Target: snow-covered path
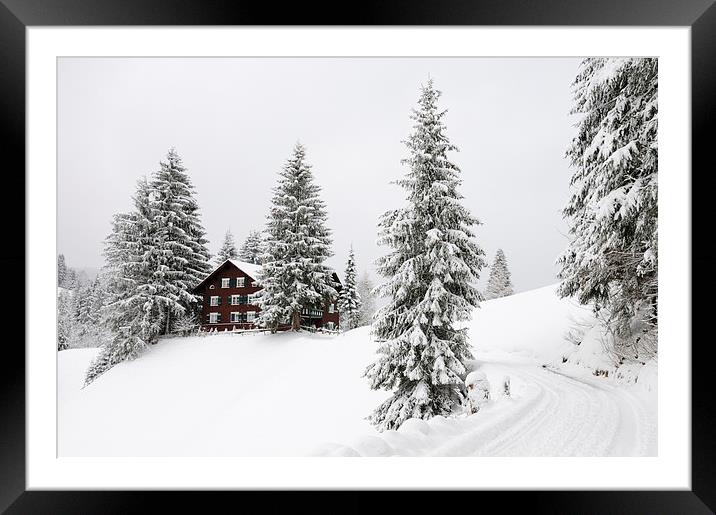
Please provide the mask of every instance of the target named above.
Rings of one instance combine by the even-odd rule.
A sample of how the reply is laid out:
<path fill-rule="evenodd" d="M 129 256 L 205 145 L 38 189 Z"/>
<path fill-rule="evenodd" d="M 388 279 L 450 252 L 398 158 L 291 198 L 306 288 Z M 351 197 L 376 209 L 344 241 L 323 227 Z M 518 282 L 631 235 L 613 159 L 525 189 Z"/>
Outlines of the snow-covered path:
<path fill-rule="evenodd" d="M 623 389 L 584 379 L 577 379 L 530 364 L 496 365 L 510 375 L 513 385 L 518 381 L 530 385 L 528 392 L 517 398 L 513 395 L 509 408 L 500 410 L 495 406 L 493 417 L 487 409 L 474 418 L 471 428 L 458 438 L 452 438 L 431 448 L 428 455 L 457 456 L 625 456 L 650 454 L 652 441 L 650 427 L 652 423 L 641 401 Z M 484 368 L 494 368 L 488 362 Z"/>
<path fill-rule="evenodd" d="M 345 445 L 326 446 L 316 454 L 335 456 L 643 456 L 656 454 L 656 428 L 654 415 L 640 398 L 623 388 L 606 384 L 598 379 L 574 378 L 529 362 L 488 361 L 478 364 L 491 378 L 511 376 L 512 397 L 497 396 L 488 406 L 476 414 L 455 419 L 436 417 L 428 421 L 410 420 L 397 431 L 387 431 L 377 436 L 367 436 Z M 493 383 L 493 397 L 496 390 Z"/>

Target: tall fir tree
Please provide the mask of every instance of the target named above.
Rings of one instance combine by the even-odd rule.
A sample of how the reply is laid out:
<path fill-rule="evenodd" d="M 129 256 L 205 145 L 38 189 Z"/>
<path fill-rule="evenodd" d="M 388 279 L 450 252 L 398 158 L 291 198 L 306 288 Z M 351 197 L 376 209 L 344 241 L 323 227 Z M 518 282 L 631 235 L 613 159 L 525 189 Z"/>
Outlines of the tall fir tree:
<path fill-rule="evenodd" d="M 59 287 L 64 287 L 67 275 L 67 267 L 65 262 L 65 258 L 63 254 L 59 254 L 57 262 L 57 283 Z"/>
<path fill-rule="evenodd" d="M 507 265 L 506 257 L 502 249 L 498 249 L 495 256 L 494 261 L 490 269 L 490 273 L 485 294 L 485 299 L 493 299 L 511 295 L 514 293 L 511 281 L 511 275 Z"/>
<path fill-rule="evenodd" d="M 261 264 L 261 257 L 264 252 L 264 247 L 262 235 L 259 231 L 251 230 L 242 245 L 239 254 L 239 260 L 257 265 Z"/>
<path fill-rule="evenodd" d="M 101 312 L 102 324 L 109 336 L 102 350 L 88 370 L 85 381 L 87 385 L 117 363 L 135 358 L 161 335 L 172 332 L 178 324 L 184 331 L 188 320 L 196 315 L 199 298 L 190 292 L 210 271 L 209 258 L 193 187 L 176 151 L 171 149 L 150 182 L 145 179 L 138 182 L 133 211 L 115 215 L 112 222 L 112 232 L 105 241 L 105 274 L 107 278 L 106 300 Z"/>
<path fill-rule="evenodd" d="M 319 306 L 328 301 L 334 301 L 338 295 L 332 284 L 332 271 L 323 263 L 331 254 L 331 233 L 326 224 L 327 216 L 325 205 L 320 198 L 320 187 L 315 183 L 311 167 L 306 161 L 305 148 L 298 142 L 279 175 L 278 184 L 273 190 L 272 205 L 267 220 L 266 241 L 260 280 L 262 288 L 259 301 L 261 308 L 259 323 L 274 330 L 282 323 L 290 323 L 292 330 L 300 330 L 302 308 Z"/>
<path fill-rule="evenodd" d="M 375 287 L 367 271 L 363 273 L 357 282 L 357 290 L 361 300 L 359 323 L 360 326 L 370 325 L 376 312 L 376 296 L 374 291 Z"/>
<path fill-rule="evenodd" d="M 133 197 L 134 211 L 114 215 L 112 222 L 112 231 L 105 241 L 104 255 L 105 259 L 104 275 L 107 279 L 106 299 L 100 313 L 102 326 L 111 336 L 86 372 L 85 384 L 89 384 L 110 368 L 123 361 L 137 358 L 159 333 L 162 327 L 160 305 L 154 298 L 154 291 L 150 285 L 155 265 L 150 259 L 155 255 L 154 244 L 155 225 L 153 220 L 152 193 L 146 178 L 137 182 L 137 190 Z"/>
<path fill-rule="evenodd" d="M 151 260 L 155 267 L 151 281 L 147 288 L 153 294 L 155 302 L 159 302 L 163 321 L 162 335 L 170 333 L 172 328 L 172 320 L 183 315 L 197 313 L 200 297 L 195 295 L 191 291 L 211 270 L 204 229 L 200 220 L 199 208 L 194 195 L 194 189 L 187 171 L 175 149 L 170 148 L 165 162 L 160 162 L 160 169 L 155 173 L 151 182 L 152 194 L 152 216 L 155 227 L 155 243 Z"/>
<path fill-rule="evenodd" d="M 405 207 L 384 214 L 379 223 L 379 243 L 390 247 L 391 251 L 377 262 L 378 272 L 388 280 L 377 289 L 390 300 L 378 313 L 372 327 L 373 333 L 381 343 L 378 349 L 379 357 L 365 372 L 373 389 L 394 390 L 393 395 L 376 409 L 369 418 L 379 430 L 394 429 L 411 417 L 425 419 L 438 415 L 448 415 L 464 402 L 465 362 L 472 357 L 465 328 L 458 327 L 472 316 L 482 297 L 473 286 L 484 264 L 484 253 L 474 240 L 473 227 L 480 223 L 461 203 L 463 197 L 458 191 L 461 170 L 448 158 L 448 152 L 457 150 L 445 136 L 444 111 L 439 111 L 437 102 L 440 95 L 430 79 L 422 89 L 418 104 L 411 117 L 415 123 L 406 145 L 410 156 L 402 161 L 409 169 L 404 177 L 396 182 L 408 193 Z"/>
<path fill-rule="evenodd" d="M 236 259 L 238 256 L 238 252 L 236 248 L 234 240 L 233 235 L 230 230 L 226 230 L 225 236 L 223 244 L 216 257 L 215 262 L 217 266 L 221 264 L 225 261 L 229 259 Z"/>
<path fill-rule="evenodd" d="M 583 304 L 592 303 L 597 311 L 605 309 L 609 323 L 618 337 L 635 342 L 641 338 L 638 334 L 655 328 L 657 319 L 657 228 L 658 144 L 657 139 L 658 117 L 658 60 L 654 58 L 589 58 L 583 61 L 573 85 L 574 99 L 572 114 L 578 114 L 577 132 L 567 153 L 573 172 L 571 180 L 572 194 L 563 212 L 570 224 L 571 243 L 559 259 L 562 296 L 575 296 Z M 633 349 L 625 354 L 639 354 Z"/>
<path fill-rule="evenodd" d="M 362 304 L 360 295 L 357 289 L 356 278 L 355 255 L 351 245 L 344 275 L 344 283 L 339 295 L 339 300 L 338 305 L 340 316 L 340 325 L 343 330 L 350 330 L 360 326 L 361 308 Z"/>

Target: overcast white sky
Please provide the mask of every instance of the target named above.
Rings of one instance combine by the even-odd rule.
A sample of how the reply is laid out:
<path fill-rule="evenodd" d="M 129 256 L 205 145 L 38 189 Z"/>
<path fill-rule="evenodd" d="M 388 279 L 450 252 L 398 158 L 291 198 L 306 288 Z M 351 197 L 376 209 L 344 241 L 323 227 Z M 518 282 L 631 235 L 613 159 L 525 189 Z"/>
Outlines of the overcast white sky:
<path fill-rule="evenodd" d="M 192 176 L 213 255 L 218 249 L 228 228 L 234 233 L 238 246 L 251 228 L 262 228 L 277 174 L 298 139 L 304 144 L 329 212 L 329 224 L 334 234 L 335 255 L 328 263 L 342 273 L 350 244 L 354 244 L 359 270 L 368 269 L 376 280 L 372 262 L 385 251 L 375 244 L 378 215 L 401 204 L 404 191 L 389 182 L 406 172 L 399 161 L 407 155 L 403 141 L 411 130 L 410 109 L 416 105 L 420 84 L 430 76 L 443 94 L 440 105 L 446 109 L 447 136 L 461 149 L 451 157 L 462 170 L 464 203 L 484 224 L 477 228 L 477 239 L 491 263 L 497 248 L 505 250 L 516 292 L 556 283 L 554 260 L 566 244 L 566 226 L 559 214 L 568 197 L 570 172 L 564 154 L 574 132 L 568 112 L 571 104 L 571 85 L 580 59 L 567 58 L 172 58 L 60 58 L 58 66 L 58 250 L 72 267 L 101 267 L 102 241 L 109 232 L 112 213 L 129 210 L 137 178 L 155 171 L 171 145 L 177 148 Z"/>

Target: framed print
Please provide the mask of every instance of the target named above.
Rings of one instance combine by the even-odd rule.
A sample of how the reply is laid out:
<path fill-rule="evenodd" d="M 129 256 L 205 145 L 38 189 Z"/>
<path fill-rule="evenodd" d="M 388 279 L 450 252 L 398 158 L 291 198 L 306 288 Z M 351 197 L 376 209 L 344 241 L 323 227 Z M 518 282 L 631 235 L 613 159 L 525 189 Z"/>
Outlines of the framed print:
<path fill-rule="evenodd" d="M 205 5 L 199 2 L 93 3 L 3 1 L 3 134 L 16 165 L 6 190 L 27 201 L 24 226 L 8 211 L 6 265 L 24 293 L 25 348 L 9 344 L 4 396 L 2 508 L 13 513 L 141 510 L 148 489 L 159 503 L 175 490 L 221 490 L 224 497 L 253 490 L 352 490 L 354 495 L 367 490 L 459 490 L 468 504 L 493 496 L 506 505 L 523 501 L 539 512 L 704 512 L 715 509 L 708 338 L 698 334 L 710 303 L 696 292 L 709 290 L 711 257 L 699 234 L 709 234 L 705 187 L 697 187 L 708 150 L 705 128 L 713 116 L 713 62 L 716 9 L 707 1 L 654 6 L 646 2 L 537 5 L 509 2 L 403 8 L 362 4 L 354 20 L 310 9 L 270 12 L 252 5 Z M 172 498 L 202 506 L 206 493 Z M 18 295 L 8 294 L 6 314 L 17 312 Z"/>

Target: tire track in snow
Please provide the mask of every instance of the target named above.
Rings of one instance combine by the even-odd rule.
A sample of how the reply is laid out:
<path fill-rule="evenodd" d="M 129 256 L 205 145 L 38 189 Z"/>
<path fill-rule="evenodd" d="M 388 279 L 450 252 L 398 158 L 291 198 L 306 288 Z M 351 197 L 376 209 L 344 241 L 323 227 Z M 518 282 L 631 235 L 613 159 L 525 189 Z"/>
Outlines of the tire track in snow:
<path fill-rule="evenodd" d="M 393 451 L 392 455 L 402 455 L 401 449 L 410 449 L 410 455 L 450 456 L 623 456 L 644 455 L 649 452 L 648 444 L 642 436 L 644 423 L 649 423 L 645 409 L 634 395 L 620 388 L 594 380 L 577 378 L 531 364 L 487 363 L 486 367 L 499 367 L 528 387 L 527 393 L 518 398 L 502 399 L 497 410 L 486 409 L 467 418 L 452 420 L 453 424 L 424 424 L 420 435 L 409 432 L 393 431 L 384 435 L 386 443 Z M 503 408 L 506 402 L 515 403 L 510 408 Z"/>

